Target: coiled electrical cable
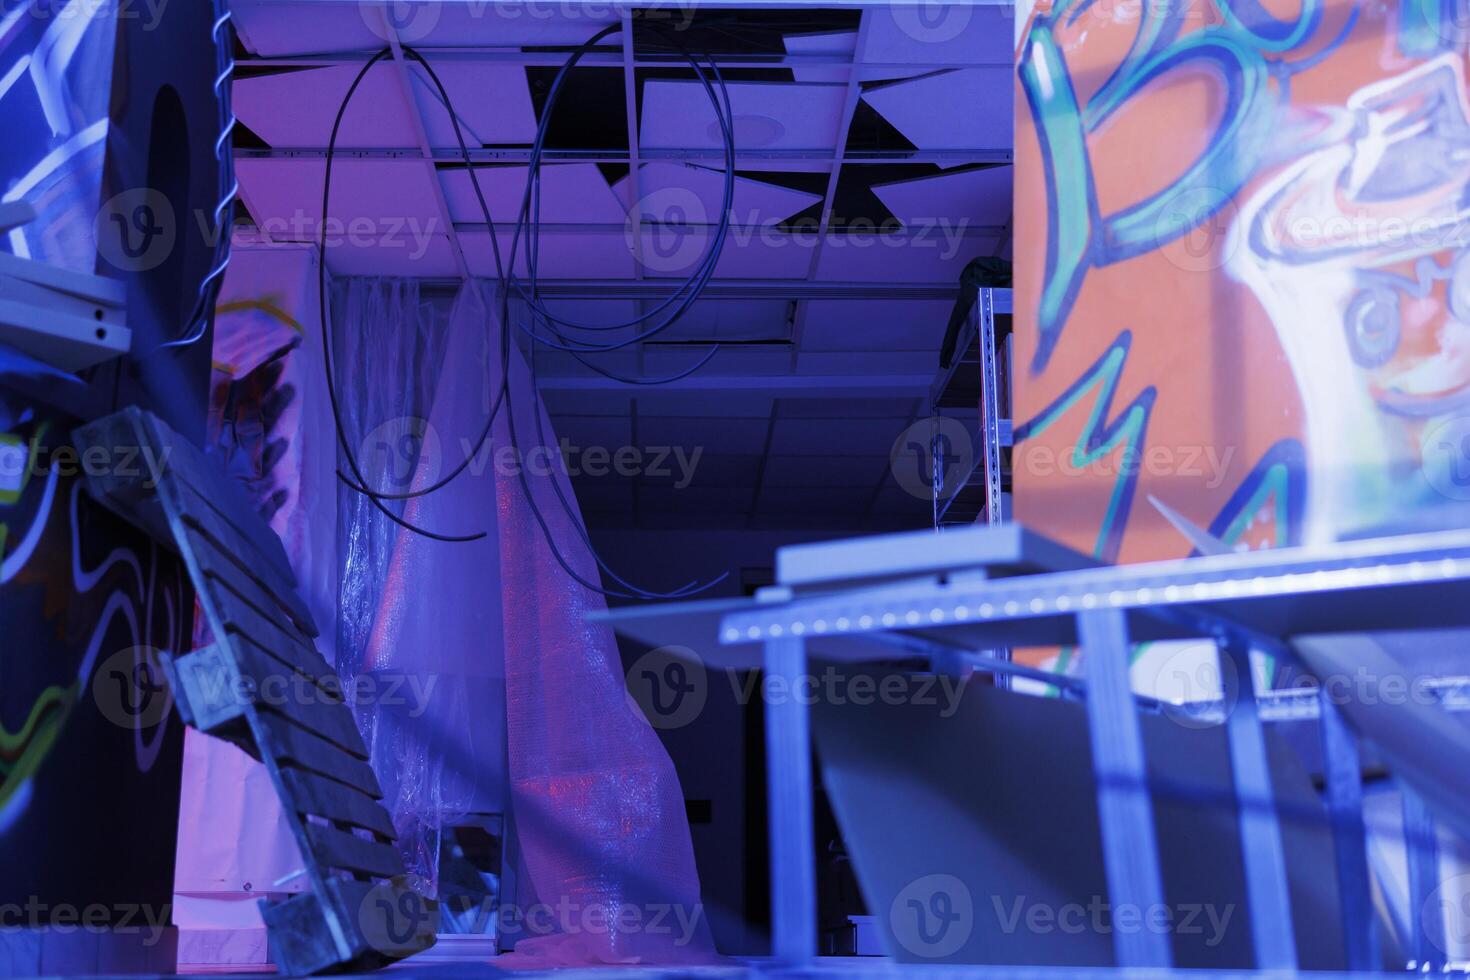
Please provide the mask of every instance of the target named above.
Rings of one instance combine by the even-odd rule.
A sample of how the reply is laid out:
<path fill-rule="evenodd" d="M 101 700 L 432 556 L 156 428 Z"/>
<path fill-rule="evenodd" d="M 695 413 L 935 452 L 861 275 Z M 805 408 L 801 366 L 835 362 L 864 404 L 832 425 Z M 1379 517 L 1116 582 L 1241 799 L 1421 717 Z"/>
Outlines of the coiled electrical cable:
<path fill-rule="evenodd" d="M 214 303 L 230 260 L 231 232 L 230 216 L 239 191 L 239 185 L 235 175 L 231 142 L 236 121 L 232 106 L 231 83 L 236 64 L 233 54 L 232 14 L 226 7 L 227 0 L 214 0 L 214 21 L 210 32 L 216 51 L 216 75 L 213 86 L 216 102 L 218 134 L 214 144 L 219 190 L 219 198 L 213 213 L 216 242 L 209 269 L 200 282 L 195 303 L 188 320 L 189 332 L 186 336 L 159 345 L 158 350 L 186 347 L 198 342 L 206 334 Z"/>
<path fill-rule="evenodd" d="M 559 328 L 617 330 L 637 326 L 673 308 L 656 326 L 616 345 L 587 345 L 572 351 L 576 358 L 605 376 L 636 384 L 657 384 L 657 380 L 620 378 L 584 360 L 576 351 L 615 350 L 655 335 L 670 326 L 690 308 L 712 276 L 729 229 L 734 186 L 735 152 L 729 94 L 712 58 L 711 67 L 722 98 L 693 56 L 683 52 L 711 98 L 724 136 L 726 165 L 724 199 L 715 237 L 697 269 L 661 304 L 626 324 L 581 325 L 551 314 L 540 298 L 537 277 L 540 237 L 540 174 L 549 121 L 568 72 L 600 41 L 623 28 L 612 24 L 579 47 L 558 72 L 546 100 L 529 163 L 527 185 L 512 238 L 508 261 L 502 257 L 495 228 L 450 97 L 428 61 L 411 48 L 401 48 L 403 55 L 424 67 L 448 112 L 490 238 L 497 274 L 501 331 L 501 385 L 479 436 L 463 461 L 433 484 L 402 493 L 385 493 L 369 487 L 347 439 L 331 364 L 331 339 L 326 307 L 324 223 L 329 212 L 332 163 L 343 116 L 366 72 L 393 52 L 388 48 L 372 56 L 355 77 L 339 107 L 327 148 L 323 193 L 323 233 L 319 238 L 319 299 L 327 385 L 336 431 L 353 479 L 339 471 L 339 478 L 350 488 L 368 497 L 379 511 L 404 529 L 440 541 L 465 541 L 481 539 L 486 534 L 448 535 L 418 527 L 393 513 L 384 502 L 424 496 L 442 488 L 464 471 L 488 440 L 497 413 L 504 407 L 512 449 L 520 454 L 510 390 L 510 298 L 514 291 L 534 317 L 558 338 L 551 342 L 521 324 L 534 341 L 567 348 Z M 612 597 L 635 599 L 686 597 L 723 581 L 725 574 L 703 585 L 692 583 L 665 594 L 641 589 L 618 576 L 598 554 L 580 520 L 554 476 L 551 480 L 556 497 L 600 569 L 628 591 L 605 589 L 577 574 L 563 555 L 535 499 L 523 467 L 517 467 L 522 492 L 555 560 L 570 577 L 590 590 Z M 527 278 L 524 283 L 513 274 L 522 235 L 527 241 Z M 698 364 L 668 381 L 683 378 L 704 365 L 718 350 L 717 344 Z M 546 444 L 538 405 L 535 416 L 538 443 Z M 533 401 L 537 396 L 533 349 L 531 378 Z"/>

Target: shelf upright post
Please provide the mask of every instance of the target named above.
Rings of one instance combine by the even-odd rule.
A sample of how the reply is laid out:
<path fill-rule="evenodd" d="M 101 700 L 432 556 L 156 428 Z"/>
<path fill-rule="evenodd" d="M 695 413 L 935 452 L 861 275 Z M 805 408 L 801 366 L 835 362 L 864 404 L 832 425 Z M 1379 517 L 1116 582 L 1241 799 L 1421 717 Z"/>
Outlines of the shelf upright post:
<path fill-rule="evenodd" d="M 1353 972 L 1375 972 L 1381 965 L 1372 902 L 1369 870 L 1367 862 L 1361 763 L 1357 741 L 1325 687 L 1319 694 L 1319 723 L 1323 754 L 1327 804 L 1333 840 L 1347 969 Z"/>
<path fill-rule="evenodd" d="M 981 419 L 981 450 L 983 454 L 983 474 L 985 482 L 985 516 L 987 524 L 994 525 L 1002 522 L 1002 479 L 1000 445 L 1000 424 L 994 298 L 994 288 L 981 287 L 975 309 L 979 321 L 977 330 L 982 370 L 980 415 Z"/>
<path fill-rule="evenodd" d="M 801 966 L 811 963 L 816 957 L 816 897 L 811 748 L 809 729 L 809 706 L 805 700 L 807 664 L 804 642 L 799 636 L 768 639 L 764 647 L 766 749 L 767 757 L 772 933 L 772 954 L 784 966 Z"/>
<path fill-rule="evenodd" d="M 1130 684 L 1130 647 L 1125 613 L 1117 607 L 1085 610 L 1077 615 L 1078 633 L 1086 659 L 1086 700 L 1109 901 L 1116 921 L 1120 909 L 1142 923 L 1142 928 L 1112 930 L 1117 967 L 1171 969 L 1172 950 L 1169 932 L 1150 927 L 1157 909 L 1163 908 L 1164 895 L 1141 729 Z"/>
<path fill-rule="evenodd" d="M 1001 469 L 997 356 L 996 344 L 994 290 L 989 287 L 981 287 L 974 309 L 978 320 L 977 329 L 981 366 L 981 388 L 980 403 L 982 470 L 985 483 L 985 523 L 992 526 L 1002 523 L 1002 474 Z M 1012 659 L 1010 648 L 1000 647 L 987 652 L 996 659 L 1008 662 Z M 1005 674 L 996 674 L 994 683 L 999 687 L 1010 688 L 1012 679 Z"/>
<path fill-rule="evenodd" d="M 932 517 L 936 532 L 939 528 L 941 513 L 941 501 L 945 483 L 944 468 L 947 455 L 940 429 L 937 423 L 939 410 L 936 405 L 931 411 L 930 434 L 930 481 L 932 493 Z"/>
<path fill-rule="evenodd" d="M 1257 705 L 1249 640 L 1232 632 L 1223 632 L 1217 639 L 1222 665 L 1221 675 L 1224 683 L 1225 724 L 1235 793 L 1256 968 L 1260 970 L 1295 972 L 1298 966 L 1284 851 L 1262 724 Z"/>
<path fill-rule="evenodd" d="M 1412 930 L 1412 952 L 1418 971 L 1433 972 L 1443 971 L 1446 963 L 1443 907 L 1436 894 L 1439 884 L 1439 849 L 1435 821 L 1424 801 L 1412 788 L 1400 779 L 1409 889 L 1409 918 Z"/>

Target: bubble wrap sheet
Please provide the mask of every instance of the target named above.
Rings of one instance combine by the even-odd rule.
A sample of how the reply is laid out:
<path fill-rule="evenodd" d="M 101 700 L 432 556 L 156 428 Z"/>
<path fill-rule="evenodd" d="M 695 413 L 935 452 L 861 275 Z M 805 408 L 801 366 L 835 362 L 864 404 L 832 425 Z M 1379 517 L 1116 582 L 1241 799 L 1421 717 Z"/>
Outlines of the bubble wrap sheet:
<path fill-rule="evenodd" d="M 430 895 L 436 890 L 442 829 L 467 813 L 503 810 L 504 742 L 495 720 L 502 715 L 498 604 L 486 604 L 483 595 L 496 593 L 496 577 L 480 578 L 474 570 L 496 565 L 498 554 L 484 543 L 445 545 L 403 532 L 360 495 L 343 486 L 339 535 L 342 560 L 339 670 L 353 695 L 354 709 L 415 887 Z M 400 493 L 434 481 L 442 456 L 433 433 L 459 433 L 470 418 L 483 417 L 471 392 L 475 364 L 463 350 L 445 350 L 457 341 L 443 303 L 423 298 L 413 280 L 349 279 L 336 284 L 332 293 L 338 380 L 349 442 L 368 483 L 384 493 Z M 488 509 L 483 490 L 466 477 L 429 497 L 386 504 L 404 519 L 430 527 L 475 522 Z"/>
<path fill-rule="evenodd" d="M 716 958 L 702 906 L 682 794 L 672 763 L 625 688 L 616 644 L 609 628 L 586 622 L 586 613 L 604 608 L 602 598 L 575 584 L 556 563 L 525 500 L 502 409 L 488 446 L 446 489 L 406 503 L 404 518 L 439 533 L 489 532 L 480 542 L 444 544 L 393 528 L 361 665 L 362 672 L 404 670 L 435 678 L 437 686 L 420 718 L 379 710 L 372 730 L 374 761 L 403 831 L 417 820 L 419 853 L 409 855 L 413 870 L 430 876 L 428 817 L 442 820 L 455 810 L 494 807 L 494 788 L 506 786 L 526 877 L 498 919 L 518 945 L 507 959 L 526 966 L 620 963 L 699 963 Z M 415 453 L 415 485 L 431 484 L 464 459 L 482 425 L 500 381 L 499 332 L 474 292 L 464 292 L 454 302 L 440 374 Z M 562 553 L 581 576 L 597 582 L 599 570 L 549 482 L 559 478 L 568 500 L 576 499 L 560 472 L 526 477 Z M 537 444 L 529 372 L 517 351 L 511 381 L 519 442 L 527 451 Z M 371 599 L 376 563 L 367 561 L 364 582 L 344 586 L 344 599 Z M 362 433 L 390 416 L 381 404 Z M 367 359 L 386 359 L 386 351 L 368 351 Z M 373 373 L 371 382 L 391 384 L 391 378 Z M 545 436 L 556 439 L 543 414 Z"/>
<path fill-rule="evenodd" d="M 506 700 L 513 807 L 524 858 L 538 902 L 551 908 L 562 934 L 521 941 L 515 954 L 555 963 L 694 963 L 714 959 L 713 946 L 703 909 L 681 788 L 671 760 L 626 689 L 616 643 L 607 625 L 587 622 L 587 613 L 605 609 L 603 598 L 574 583 L 554 561 L 515 474 L 496 466 L 501 583 L 505 625 Z M 569 502 L 576 498 L 559 467 L 549 476 L 527 475 L 535 499 L 568 563 L 587 581 L 600 581 L 599 570 L 567 513 L 558 503 L 550 480 L 558 479 Z M 536 446 L 535 415 L 542 408 L 531 396 L 529 369 L 517 353 L 512 355 L 511 380 L 519 445 Z M 497 447 L 509 445 L 510 430 L 503 412 L 494 431 Z M 540 422 L 548 440 L 556 438 L 544 414 Z"/>

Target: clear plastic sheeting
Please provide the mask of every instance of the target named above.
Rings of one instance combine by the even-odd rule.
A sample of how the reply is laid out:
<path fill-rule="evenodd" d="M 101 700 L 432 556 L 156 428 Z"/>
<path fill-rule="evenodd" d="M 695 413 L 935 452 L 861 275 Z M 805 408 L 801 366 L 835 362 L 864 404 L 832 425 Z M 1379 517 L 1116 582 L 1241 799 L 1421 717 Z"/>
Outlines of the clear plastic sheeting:
<path fill-rule="evenodd" d="M 442 826 L 478 806 L 500 809 L 494 790 L 504 780 L 496 678 L 499 672 L 498 616 L 488 625 L 475 616 L 494 603 L 494 581 L 467 608 L 452 600 L 454 577 L 466 578 L 468 566 L 443 566 L 470 560 L 464 545 L 442 545 L 404 533 L 364 496 L 342 485 L 339 490 L 340 603 L 337 670 L 346 685 L 411 874 L 427 893 L 435 889 Z M 345 432 L 367 482 L 380 493 L 403 494 L 438 464 L 437 431 L 457 432 L 458 396 L 464 385 L 479 384 L 479 366 L 459 352 L 444 356 L 453 343 L 447 298 L 425 299 L 414 280 L 349 279 L 332 288 L 335 368 Z M 387 508 L 409 520 L 437 521 L 439 509 L 477 509 L 467 486 L 454 486 L 425 499 L 386 501 Z M 495 567 L 494 551 L 479 556 L 478 564 Z M 477 802 L 475 788 L 483 782 L 488 798 Z M 494 516 L 488 499 L 477 508 Z M 343 458 L 339 469 L 352 472 Z"/>
<path fill-rule="evenodd" d="M 521 964 L 699 963 L 716 957 L 702 906 L 682 794 L 671 760 L 625 688 L 612 631 L 585 618 L 605 603 L 560 569 L 526 500 L 532 492 L 560 552 L 581 577 L 601 579 L 575 518 L 562 509 L 551 481 L 560 480 L 567 500 L 575 500 L 556 452 L 536 451 L 538 402 L 520 350 L 512 348 L 511 403 L 519 438 L 513 444 L 504 407 L 497 416 L 491 441 L 474 451 L 501 384 L 500 327 L 478 290 L 462 290 L 449 308 L 424 301 L 411 282 L 358 279 L 340 284 L 334 292 L 338 363 L 345 427 L 367 480 L 382 493 L 430 487 L 469 457 L 465 471 L 432 494 L 387 504 L 405 521 L 443 535 L 486 534 L 476 541 L 445 543 L 396 527 L 363 496 L 343 487 L 341 502 L 342 599 L 339 672 L 360 682 L 358 716 L 412 871 L 427 890 L 435 886 L 441 830 L 466 814 L 511 811 L 522 877 L 495 919 Z M 548 445 L 556 438 L 542 413 L 541 427 Z M 399 698 L 388 698 L 389 684 L 399 683 Z"/>
<path fill-rule="evenodd" d="M 598 963 L 699 963 L 716 956 L 703 907 L 681 788 L 670 758 L 626 689 L 615 639 L 607 625 L 587 622 L 587 614 L 605 609 L 604 598 L 575 583 L 556 562 L 528 502 L 516 467 L 524 460 L 524 478 L 560 552 L 577 575 L 596 583 L 602 577 L 579 530 L 580 517 L 567 514 L 555 497 L 554 479 L 575 510 L 575 498 L 563 466 L 539 466 L 531 451 L 540 444 L 536 420 L 549 445 L 556 437 L 533 391 L 529 370 L 517 349 L 512 347 L 510 389 L 519 452 L 512 453 L 507 413 L 501 411 L 495 425 L 500 575 L 505 622 L 506 703 L 513 816 L 533 899 L 522 892 L 515 901 L 525 920 L 514 957 L 547 965 Z"/>

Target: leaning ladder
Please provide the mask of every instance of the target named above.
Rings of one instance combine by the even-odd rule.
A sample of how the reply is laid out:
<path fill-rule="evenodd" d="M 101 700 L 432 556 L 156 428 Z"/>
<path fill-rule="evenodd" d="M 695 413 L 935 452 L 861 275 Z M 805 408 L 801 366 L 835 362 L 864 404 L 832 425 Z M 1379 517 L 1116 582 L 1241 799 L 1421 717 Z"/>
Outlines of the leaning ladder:
<path fill-rule="evenodd" d="M 161 658 L 174 700 L 186 725 L 236 744 L 266 767 L 300 852 L 309 890 L 282 901 L 260 902 L 276 969 L 290 975 L 370 969 L 416 953 L 434 944 L 437 906 L 407 887 L 392 825 L 365 748 L 335 674 L 312 642 L 318 632 L 296 589 L 297 583 L 279 540 L 249 505 L 244 493 L 202 453 L 148 412 L 131 407 L 83 427 L 73 436 L 83 460 L 92 446 L 108 450 L 107 459 L 134 459 L 137 464 L 87 476 L 87 489 L 96 499 L 181 554 L 214 642 L 194 652 Z"/>

